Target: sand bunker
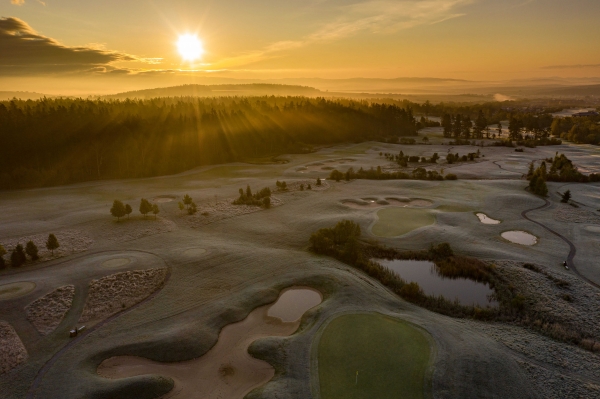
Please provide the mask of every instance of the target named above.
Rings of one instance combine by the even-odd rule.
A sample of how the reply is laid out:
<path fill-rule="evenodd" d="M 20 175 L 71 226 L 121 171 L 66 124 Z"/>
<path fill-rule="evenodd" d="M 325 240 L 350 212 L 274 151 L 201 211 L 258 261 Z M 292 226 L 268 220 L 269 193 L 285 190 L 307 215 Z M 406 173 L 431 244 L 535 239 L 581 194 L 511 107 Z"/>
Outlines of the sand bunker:
<path fill-rule="evenodd" d="M 184 255 L 187 256 L 192 257 L 196 257 L 204 255 L 207 251 L 206 249 L 200 248 L 194 248 L 184 251 Z"/>
<path fill-rule="evenodd" d="M 268 382 L 275 374 L 274 369 L 267 363 L 250 356 L 247 350 L 250 344 L 260 338 L 275 336 L 290 336 L 298 327 L 301 321 L 283 322 L 277 318 L 268 316 L 269 309 L 277 304 L 279 300 L 274 304 L 260 307 L 251 312 L 243 321 L 225 326 L 220 332 L 217 344 L 202 357 L 188 361 L 176 363 L 161 363 L 138 357 L 124 356 L 110 358 L 102 362 L 98 368 L 98 374 L 107 378 L 124 378 L 147 374 L 170 376 L 176 382 L 173 390 L 162 398 L 171 398 L 176 397 L 206 399 L 228 398 L 229 399 L 242 398 L 250 391 Z M 306 302 L 306 307 L 299 310 L 302 314 L 315 304 Z M 281 297 L 295 289 L 291 289 L 284 292 Z"/>
<path fill-rule="evenodd" d="M 28 356 L 25 348 L 19 337 L 13 327 L 5 321 L 0 321 L 0 374 L 4 374 L 20 364 L 26 361 Z"/>
<path fill-rule="evenodd" d="M 537 237 L 531 234 L 524 231 L 507 231 L 500 234 L 503 238 L 513 243 L 529 246 L 535 245 L 538 242 Z"/>
<path fill-rule="evenodd" d="M 105 268 L 116 268 L 124 266 L 130 263 L 132 261 L 128 258 L 115 258 L 104 261 L 101 265 Z"/>
<path fill-rule="evenodd" d="M 600 233 L 600 226 L 586 226 L 585 229 L 586 230 L 590 232 L 599 233 Z"/>
<path fill-rule="evenodd" d="M 499 220 L 493 219 L 483 213 L 476 213 L 476 215 L 479 219 L 481 223 L 485 224 L 494 225 L 499 224 L 502 222 Z"/>
<path fill-rule="evenodd" d="M 72 285 L 68 285 L 59 288 L 29 304 L 25 309 L 27 318 L 41 335 L 46 335 L 55 330 L 71 307 L 75 292 L 75 287 Z"/>
<path fill-rule="evenodd" d="M 166 203 L 171 202 L 177 199 L 177 197 L 172 195 L 164 195 L 162 196 L 158 196 L 154 198 L 153 199 L 152 201 L 156 203 Z"/>
<path fill-rule="evenodd" d="M 561 205 L 560 208 L 555 211 L 553 215 L 554 219 L 561 222 L 574 223 L 583 223 L 600 224 L 600 217 L 593 213 L 587 210 L 573 207 L 569 205 Z"/>
<path fill-rule="evenodd" d="M 158 269 L 137 270 L 118 273 L 97 280 L 93 280 L 90 284 L 88 297 L 79 322 L 81 323 L 93 320 L 100 320 L 110 316 L 122 310 L 130 307 L 140 302 L 162 286 L 167 275 L 167 268 L 160 268 Z"/>
<path fill-rule="evenodd" d="M 0 285 L 0 301 L 14 299 L 28 294 L 36 288 L 36 283 L 23 281 L 21 282 L 12 283 L 8 284 Z"/>
<path fill-rule="evenodd" d="M 20 242 L 24 247 L 29 240 L 33 241 L 38 248 L 39 252 L 40 261 L 42 261 L 69 255 L 87 250 L 94 242 L 91 237 L 79 230 L 65 230 L 54 233 L 60 245 L 58 249 L 54 250 L 54 254 L 52 257 L 52 252 L 46 249 L 46 242 L 48 238 L 48 233 L 34 235 L 4 240 L 3 244 L 6 250 L 10 253 Z"/>
<path fill-rule="evenodd" d="M 320 292 L 311 288 L 293 288 L 283 291 L 283 292 L 275 303 L 268 310 L 268 316 L 277 318 L 284 322 L 293 322 L 298 321 L 308 308 L 310 309 L 322 302 L 322 296 Z"/>

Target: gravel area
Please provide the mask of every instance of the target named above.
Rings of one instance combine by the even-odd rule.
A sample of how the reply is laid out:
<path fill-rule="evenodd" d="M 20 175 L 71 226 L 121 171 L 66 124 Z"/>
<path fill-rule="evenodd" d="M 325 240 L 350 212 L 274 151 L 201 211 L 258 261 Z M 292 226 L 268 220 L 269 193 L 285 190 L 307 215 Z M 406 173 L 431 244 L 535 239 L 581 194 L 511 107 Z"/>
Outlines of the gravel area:
<path fill-rule="evenodd" d="M 46 243 L 49 233 L 38 234 L 15 238 L 9 238 L 0 242 L 9 253 L 20 243 L 25 248 L 27 242 L 31 240 L 38 248 L 39 261 L 44 261 L 69 255 L 80 252 L 86 251 L 94 242 L 92 238 L 80 230 L 65 230 L 54 233 L 60 245 L 60 247 L 52 252 L 46 249 Z M 9 256 L 5 257 L 7 260 Z"/>
<path fill-rule="evenodd" d="M 71 307 L 75 293 L 75 287 L 72 285 L 68 285 L 59 288 L 29 304 L 25 309 L 27 318 L 38 331 L 41 335 L 46 335 L 52 332 L 60 323 L 68 311 Z"/>
<path fill-rule="evenodd" d="M 28 356 L 27 351 L 13 327 L 8 323 L 4 321 L 0 321 L 0 374 L 4 374 L 20 364 L 26 361 Z"/>
<path fill-rule="evenodd" d="M 594 213 L 584 209 L 574 207 L 570 205 L 565 204 L 561 204 L 558 209 L 554 212 L 553 216 L 555 220 L 562 222 L 573 223 L 581 223 L 600 224 L 600 217 L 595 214 Z"/>
<path fill-rule="evenodd" d="M 79 322 L 81 323 L 93 320 L 99 320 L 110 316 L 122 310 L 130 307 L 140 302 L 162 286 L 167 275 L 167 268 L 161 268 L 157 269 L 137 270 L 118 273 L 96 280 L 92 280 L 89 287 L 89 293 Z"/>

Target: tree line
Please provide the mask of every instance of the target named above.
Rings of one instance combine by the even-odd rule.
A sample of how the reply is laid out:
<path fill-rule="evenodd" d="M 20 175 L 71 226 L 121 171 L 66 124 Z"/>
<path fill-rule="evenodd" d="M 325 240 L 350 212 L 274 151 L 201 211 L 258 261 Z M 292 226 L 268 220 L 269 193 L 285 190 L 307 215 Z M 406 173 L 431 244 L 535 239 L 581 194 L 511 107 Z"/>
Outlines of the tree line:
<path fill-rule="evenodd" d="M 535 194 L 542 196 L 546 196 L 548 192 L 546 181 L 559 182 L 578 182 L 582 183 L 591 182 L 596 182 L 600 181 L 600 174 L 594 173 L 587 175 L 582 174 L 569 158 L 557 152 L 554 158 L 548 158 L 542 161 L 536 169 L 534 160 L 530 163 L 527 175 L 530 190 Z M 570 191 L 568 197 L 563 196 L 564 203 L 570 201 Z M 547 164 L 551 167 L 548 169 Z"/>
<path fill-rule="evenodd" d="M 415 169 L 410 173 L 399 171 L 383 171 L 380 165 L 376 168 L 364 169 L 361 167 L 357 172 L 351 167 L 344 173 L 335 169 L 330 172 L 329 178 L 338 182 L 342 180 L 349 181 L 355 179 L 380 180 L 405 180 L 409 179 L 418 180 L 457 180 L 457 176 L 454 174 L 448 174 L 444 177 L 443 175 L 434 170 L 427 170 L 423 167 L 419 167 Z"/>
<path fill-rule="evenodd" d="M 119 200 L 114 200 L 113 204 L 110 210 L 112 216 L 117 218 L 117 222 L 121 218 L 126 216 L 129 217 L 133 210 L 129 204 L 125 204 Z M 148 213 L 154 213 L 155 219 L 160 210 L 158 206 L 159 205 L 150 203 L 147 199 L 142 198 L 139 207 L 139 211 L 145 218 Z"/>
<path fill-rule="evenodd" d="M 116 101 L 69 99 L 14 100 L 0 102 L 0 189 L 45 186 L 101 179 L 146 177 L 176 173 L 202 165 L 240 161 L 285 153 L 301 153 L 310 151 L 312 146 L 352 141 L 379 140 L 397 141 L 399 136 L 417 135 L 417 122 L 410 108 L 403 108 L 397 105 L 317 98 L 272 97 L 168 98 Z"/>
<path fill-rule="evenodd" d="M 551 128 L 551 133 L 555 136 L 580 144 L 587 144 L 600 145 L 600 117 L 596 116 L 597 117 L 584 117 L 556 118 L 553 122 Z"/>
<path fill-rule="evenodd" d="M 19 267 L 26 263 L 28 255 L 32 261 L 37 261 L 39 258 L 39 251 L 37 245 L 31 240 L 27 242 L 25 247 L 21 244 L 19 242 L 11 252 L 10 257 L 10 263 L 12 267 Z M 55 235 L 50 233 L 45 244 L 46 248 L 50 251 L 53 257 L 53 251 L 61 247 Z M 4 269 L 7 266 L 4 257 L 8 252 L 0 243 L 0 269 Z"/>

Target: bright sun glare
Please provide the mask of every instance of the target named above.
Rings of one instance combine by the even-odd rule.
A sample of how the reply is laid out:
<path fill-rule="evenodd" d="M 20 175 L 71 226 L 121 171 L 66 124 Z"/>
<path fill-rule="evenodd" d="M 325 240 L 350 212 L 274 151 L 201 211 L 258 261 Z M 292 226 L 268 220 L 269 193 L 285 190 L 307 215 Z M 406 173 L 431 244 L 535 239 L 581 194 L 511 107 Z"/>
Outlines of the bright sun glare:
<path fill-rule="evenodd" d="M 189 61 L 193 61 L 200 58 L 203 52 L 202 44 L 196 35 L 190 34 L 186 34 L 180 36 L 177 44 L 178 50 L 184 60 Z"/>

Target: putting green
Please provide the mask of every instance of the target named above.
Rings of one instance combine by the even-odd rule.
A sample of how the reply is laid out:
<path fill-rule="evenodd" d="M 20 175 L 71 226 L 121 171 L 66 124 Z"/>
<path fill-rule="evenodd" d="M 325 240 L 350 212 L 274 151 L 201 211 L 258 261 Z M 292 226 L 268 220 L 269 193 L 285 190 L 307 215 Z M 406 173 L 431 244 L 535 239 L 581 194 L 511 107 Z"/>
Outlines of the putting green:
<path fill-rule="evenodd" d="M 378 399 L 420 399 L 425 397 L 426 376 L 430 358 L 431 350 L 429 341 L 420 330 L 403 321 L 378 314 L 357 314 L 338 317 L 327 326 L 318 345 L 318 369 L 321 399 L 361 399 L 365 398 Z"/>
<path fill-rule="evenodd" d="M 374 235 L 382 237 L 393 237 L 400 236 L 418 228 L 434 224 L 435 222 L 435 215 L 429 210 L 425 209 L 403 208 L 393 207 L 382 209 L 377 212 L 378 220 L 372 227 L 372 231 Z"/>
<path fill-rule="evenodd" d="M 20 282 L 12 283 L 9 284 L 0 285 L 0 300 L 5 300 L 14 299 L 25 295 L 33 291 L 36 287 L 36 283 L 25 281 Z"/>

